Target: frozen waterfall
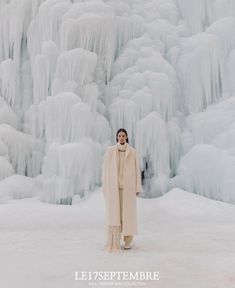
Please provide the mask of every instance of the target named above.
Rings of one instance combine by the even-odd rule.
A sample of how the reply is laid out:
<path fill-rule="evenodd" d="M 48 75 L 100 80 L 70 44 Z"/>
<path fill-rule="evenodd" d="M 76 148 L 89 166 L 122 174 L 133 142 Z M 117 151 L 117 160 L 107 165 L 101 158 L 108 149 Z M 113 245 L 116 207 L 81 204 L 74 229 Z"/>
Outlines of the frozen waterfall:
<path fill-rule="evenodd" d="M 130 144 L 137 149 L 142 173 L 143 197 L 157 197 L 175 186 L 215 199 L 235 203 L 234 188 L 235 170 L 235 119 L 234 108 L 235 84 L 235 4 L 228 0 L 86 0 L 0 0 L 0 181 L 18 174 L 32 178 L 42 201 L 60 204 L 72 204 L 75 194 L 83 198 L 101 184 L 101 167 L 104 153 L 109 145 L 114 145 L 116 130 L 122 127 L 127 130 Z M 25 195 L 36 195 L 32 192 Z"/>

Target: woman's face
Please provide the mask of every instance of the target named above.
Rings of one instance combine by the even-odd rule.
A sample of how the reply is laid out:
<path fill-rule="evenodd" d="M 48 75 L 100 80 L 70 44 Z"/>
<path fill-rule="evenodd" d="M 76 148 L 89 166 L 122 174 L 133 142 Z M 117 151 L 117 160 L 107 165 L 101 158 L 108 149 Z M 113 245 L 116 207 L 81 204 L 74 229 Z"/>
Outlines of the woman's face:
<path fill-rule="evenodd" d="M 125 133 L 126 132 L 121 132 L 123 131 L 119 132 L 117 138 L 118 138 L 118 142 L 121 144 L 124 144 L 126 141 L 127 137 Z"/>

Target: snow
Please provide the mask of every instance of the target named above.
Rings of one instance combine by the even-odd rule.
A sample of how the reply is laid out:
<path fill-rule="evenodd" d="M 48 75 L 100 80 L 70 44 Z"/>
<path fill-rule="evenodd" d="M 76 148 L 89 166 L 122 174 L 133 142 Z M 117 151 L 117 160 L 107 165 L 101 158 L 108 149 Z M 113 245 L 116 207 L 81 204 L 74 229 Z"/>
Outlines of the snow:
<path fill-rule="evenodd" d="M 6 203 L 10 200 L 14 199 L 18 199 L 31 198 L 37 195 L 39 191 L 35 182 L 33 178 L 27 177 L 22 175 L 18 175 L 13 173 L 9 174 L 7 178 L 6 178 L 0 182 L 0 201 L 1 205 Z M 2 161 L 1 157 L 0 159 L 2 163 Z"/>
<path fill-rule="evenodd" d="M 88 282 L 75 281 L 75 271 L 159 271 L 159 281 L 145 281 L 145 287 L 166 287 L 195 288 L 202 287 L 213 288 L 222 287 L 233 288 L 235 284 L 234 271 L 235 261 L 234 257 L 235 249 L 234 241 L 235 233 L 235 210 L 233 205 L 209 199 L 175 188 L 170 191 L 163 196 L 155 199 L 137 198 L 138 212 L 138 234 L 134 238 L 132 249 L 128 251 L 122 250 L 120 254 L 114 254 L 104 251 L 105 238 L 104 219 L 104 204 L 103 195 L 99 189 L 90 194 L 84 201 L 79 201 L 72 206 L 43 203 L 35 197 L 27 199 L 9 201 L 0 207 L 0 226 L 1 230 L 0 245 L 0 259 L 1 281 L 2 285 L 9 288 L 18 287 L 32 287 L 39 288 L 89 287 Z"/>

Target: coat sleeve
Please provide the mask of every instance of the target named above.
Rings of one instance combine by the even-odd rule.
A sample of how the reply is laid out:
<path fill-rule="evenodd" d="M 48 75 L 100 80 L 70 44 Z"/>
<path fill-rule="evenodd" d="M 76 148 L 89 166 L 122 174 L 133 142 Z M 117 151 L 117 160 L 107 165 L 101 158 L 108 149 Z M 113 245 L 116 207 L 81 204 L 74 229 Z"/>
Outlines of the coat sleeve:
<path fill-rule="evenodd" d="M 136 150 L 135 152 L 135 164 L 136 168 L 135 166 L 136 172 L 136 191 L 137 189 L 136 193 L 138 192 L 142 192 L 141 179 L 141 174 L 140 169 L 139 158 Z"/>

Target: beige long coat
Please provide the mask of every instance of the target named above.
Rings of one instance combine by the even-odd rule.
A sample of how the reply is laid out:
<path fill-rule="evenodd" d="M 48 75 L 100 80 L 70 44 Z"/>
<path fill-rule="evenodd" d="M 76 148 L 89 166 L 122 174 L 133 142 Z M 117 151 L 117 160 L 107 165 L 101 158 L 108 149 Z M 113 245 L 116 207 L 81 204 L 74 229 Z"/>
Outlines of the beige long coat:
<path fill-rule="evenodd" d="M 132 147 L 127 143 L 126 149 L 123 172 L 123 190 L 122 223 L 122 230 L 123 236 L 137 234 L 137 225 L 136 192 L 142 192 L 141 181 L 141 176 L 138 155 L 136 149 Z M 109 146 L 105 154 L 102 166 L 102 190 L 104 195 L 105 203 L 106 224 L 113 226 L 120 225 L 120 204 L 119 200 L 118 177 L 118 167 L 117 163 L 118 151 L 118 144 L 111 146 Z"/>

